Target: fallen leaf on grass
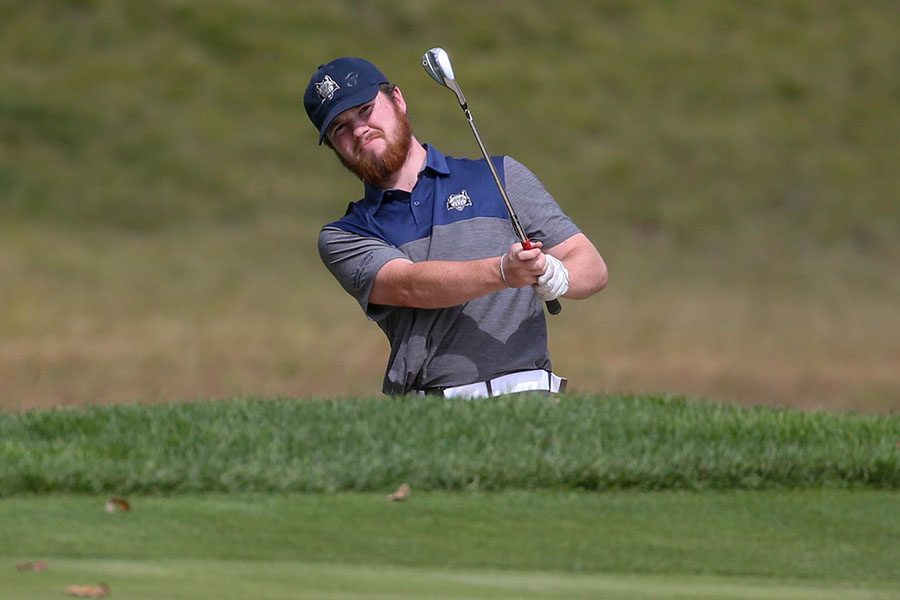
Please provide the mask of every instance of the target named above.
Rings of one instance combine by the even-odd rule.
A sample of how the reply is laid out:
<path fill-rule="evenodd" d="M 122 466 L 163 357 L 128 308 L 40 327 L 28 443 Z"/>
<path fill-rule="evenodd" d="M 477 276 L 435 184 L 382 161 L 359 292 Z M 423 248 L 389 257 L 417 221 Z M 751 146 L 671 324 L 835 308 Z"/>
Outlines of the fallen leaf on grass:
<path fill-rule="evenodd" d="M 110 497 L 107 501 L 105 507 L 106 512 L 111 513 L 119 511 L 127 512 L 131 510 L 130 504 L 126 499 L 119 497 Z"/>
<path fill-rule="evenodd" d="M 80 586 L 76 585 L 68 586 L 65 591 L 67 595 L 86 598 L 104 598 L 108 596 L 110 592 L 109 586 L 103 583 L 96 586 Z"/>
<path fill-rule="evenodd" d="M 403 501 L 409 498 L 410 494 L 410 487 L 407 483 L 403 483 L 396 491 L 388 495 L 387 499 L 391 501 Z"/>

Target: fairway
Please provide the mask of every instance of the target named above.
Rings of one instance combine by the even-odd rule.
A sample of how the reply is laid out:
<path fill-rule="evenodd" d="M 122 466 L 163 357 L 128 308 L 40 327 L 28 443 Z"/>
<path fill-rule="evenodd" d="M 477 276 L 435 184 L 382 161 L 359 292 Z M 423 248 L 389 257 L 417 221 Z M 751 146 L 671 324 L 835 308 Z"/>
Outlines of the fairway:
<path fill-rule="evenodd" d="M 117 598 L 840 598 L 893 598 L 900 594 L 900 576 L 896 564 L 900 531 L 895 517 L 896 495 L 893 491 L 811 491 L 704 493 L 675 492 L 590 494 L 569 492 L 415 493 L 406 503 L 389 503 L 382 494 L 190 496 L 132 498 L 133 512 L 107 514 L 102 497 L 74 496 L 14 497 L 0 501 L 0 583 L 1 598 L 57 598 L 67 585 L 107 582 Z M 47 572 L 16 572 L 14 563 L 40 559 L 48 561 Z"/>
<path fill-rule="evenodd" d="M 2 598 L 57 599 L 72 580 L 106 581 L 115 595 L 135 600 L 166 598 L 171 600 L 240 599 L 384 599 L 425 598 L 448 599 L 576 599 L 599 598 L 621 600 L 649 598 L 793 600 L 808 598 L 822 600 L 886 599 L 896 598 L 900 587 L 874 584 L 833 584 L 769 578 L 706 576 L 671 576 L 603 574 L 564 574 L 540 572 L 427 569 L 389 566 L 353 566 L 282 561 L 261 563 L 250 561 L 206 560 L 154 561 L 138 560 L 56 560 L 53 572 L 28 577 L 9 573 L 0 574 Z"/>

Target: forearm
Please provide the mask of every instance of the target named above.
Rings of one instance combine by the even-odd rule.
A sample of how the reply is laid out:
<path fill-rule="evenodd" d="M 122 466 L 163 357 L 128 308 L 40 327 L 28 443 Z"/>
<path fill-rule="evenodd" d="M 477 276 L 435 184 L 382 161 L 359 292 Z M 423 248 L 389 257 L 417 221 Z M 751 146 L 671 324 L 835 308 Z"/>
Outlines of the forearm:
<path fill-rule="evenodd" d="M 602 290 L 606 285 L 608 277 L 607 268 L 600 255 L 587 249 L 580 249 L 569 254 L 563 262 L 569 272 L 569 289 L 562 297 L 572 299 L 581 299 L 586 298 Z"/>
<path fill-rule="evenodd" d="M 547 253 L 562 261 L 569 273 L 568 290 L 562 297 L 572 299 L 581 299 L 586 298 L 605 288 L 608 280 L 608 272 L 606 264 L 593 244 L 582 234 L 578 234 L 559 245 L 549 249 Z"/>
<path fill-rule="evenodd" d="M 424 261 L 415 263 L 403 260 L 393 260 L 383 266 L 376 277 L 370 297 L 370 302 L 381 305 L 420 308 L 442 308 L 460 305 L 473 299 L 507 288 L 500 275 L 499 264 L 500 256 L 483 259 L 464 261 Z"/>

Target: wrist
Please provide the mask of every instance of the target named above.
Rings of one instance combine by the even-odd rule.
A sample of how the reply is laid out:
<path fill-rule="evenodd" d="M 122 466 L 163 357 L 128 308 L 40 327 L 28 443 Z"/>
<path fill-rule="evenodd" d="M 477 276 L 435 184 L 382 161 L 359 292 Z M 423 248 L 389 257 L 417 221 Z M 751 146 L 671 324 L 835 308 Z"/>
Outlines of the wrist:
<path fill-rule="evenodd" d="M 500 256 L 499 265 L 499 271 L 501 278 L 502 282 L 509 288 L 513 288 L 507 279 L 505 272 L 504 265 L 504 261 L 506 254 Z"/>

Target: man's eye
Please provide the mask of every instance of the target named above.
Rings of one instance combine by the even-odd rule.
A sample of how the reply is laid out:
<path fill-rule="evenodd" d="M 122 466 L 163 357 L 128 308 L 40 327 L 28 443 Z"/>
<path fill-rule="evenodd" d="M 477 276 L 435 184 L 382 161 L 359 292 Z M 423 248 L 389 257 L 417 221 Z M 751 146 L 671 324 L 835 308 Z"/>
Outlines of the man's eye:
<path fill-rule="evenodd" d="M 369 105 L 364 105 L 361 109 L 359 113 L 364 115 L 369 113 L 372 109 L 372 104 L 367 104 Z"/>

